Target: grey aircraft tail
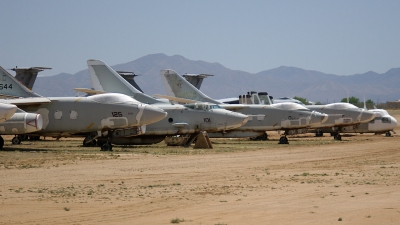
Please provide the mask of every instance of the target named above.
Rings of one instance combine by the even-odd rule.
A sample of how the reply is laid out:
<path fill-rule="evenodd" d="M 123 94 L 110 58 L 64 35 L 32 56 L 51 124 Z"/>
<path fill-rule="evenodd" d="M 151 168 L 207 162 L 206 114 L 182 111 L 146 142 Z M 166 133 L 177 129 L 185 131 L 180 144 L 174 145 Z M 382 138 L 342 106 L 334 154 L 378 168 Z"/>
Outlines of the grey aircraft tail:
<path fill-rule="evenodd" d="M 44 67 L 35 67 L 25 68 L 21 68 L 15 67 L 17 68 L 10 69 L 16 72 L 16 74 L 15 78 L 19 81 L 25 86 L 29 89 L 32 90 L 34 84 L 38 74 L 40 72 L 47 69 L 51 69 L 52 68 Z"/>
<path fill-rule="evenodd" d="M 30 90 L 22 84 L 14 77 L 4 69 L 5 68 L 0 67 L 0 77 L 1 81 L 0 86 L 0 97 L 3 98 L 7 98 L 26 97 L 43 97 Z"/>
<path fill-rule="evenodd" d="M 96 90 L 105 92 L 126 94 L 126 95 L 134 97 L 137 100 L 141 102 L 150 104 L 159 103 L 165 103 L 143 93 L 137 89 L 133 86 L 115 71 L 109 66 L 100 60 L 91 59 L 87 61 L 87 63 L 91 78 L 92 87 Z"/>
<path fill-rule="evenodd" d="M 203 102 L 208 102 L 212 103 L 221 104 L 222 103 L 209 97 L 203 93 L 184 78 L 172 70 L 167 69 L 165 70 L 161 70 L 160 73 L 162 79 L 165 87 L 167 95 L 185 99 L 189 99 L 198 101 Z"/>

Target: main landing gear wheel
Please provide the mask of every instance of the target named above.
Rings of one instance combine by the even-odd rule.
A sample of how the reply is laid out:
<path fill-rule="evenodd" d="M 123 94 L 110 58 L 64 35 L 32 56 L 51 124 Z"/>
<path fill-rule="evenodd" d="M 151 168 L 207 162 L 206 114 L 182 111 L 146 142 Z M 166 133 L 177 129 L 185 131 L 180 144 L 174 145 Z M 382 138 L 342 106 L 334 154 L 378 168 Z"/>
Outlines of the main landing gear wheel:
<path fill-rule="evenodd" d="M 322 137 L 323 136 L 323 132 L 321 130 L 317 130 L 315 136 L 318 137 Z"/>
<path fill-rule="evenodd" d="M 17 145 L 21 144 L 21 139 L 17 136 L 15 136 L 12 140 L 12 144 Z"/>
<path fill-rule="evenodd" d="M 341 135 L 338 133 L 334 135 L 334 140 L 337 140 L 341 141 L 342 139 L 341 140 Z"/>
<path fill-rule="evenodd" d="M 277 144 L 289 144 L 288 140 L 286 136 L 286 135 L 282 136 L 281 136 L 279 140 L 279 143 Z"/>
<path fill-rule="evenodd" d="M 101 151 L 112 151 L 112 147 L 111 143 L 108 142 L 104 143 L 101 147 Z"/>
<path fill-rule="evenodd" d="M 0 136 L 0 149 L 3 149 L 4 145 L 4 138 L 3 140 L 2 136 Z"/>
<path fill-rule="evenodd" d="M 97 145 L 97 143 L 96 139 L 94 139 L 92 135 L 90 135 L 86 137 L 85 138 L 83 141 L 83 146 L 86 147 L 93 147 Z"/>
<path fill-rule="evenodd" d="M 385 135 L 386 137 L 390 137 L 391 135 L 391 133 L 390 132 L 386 132 Z"/>

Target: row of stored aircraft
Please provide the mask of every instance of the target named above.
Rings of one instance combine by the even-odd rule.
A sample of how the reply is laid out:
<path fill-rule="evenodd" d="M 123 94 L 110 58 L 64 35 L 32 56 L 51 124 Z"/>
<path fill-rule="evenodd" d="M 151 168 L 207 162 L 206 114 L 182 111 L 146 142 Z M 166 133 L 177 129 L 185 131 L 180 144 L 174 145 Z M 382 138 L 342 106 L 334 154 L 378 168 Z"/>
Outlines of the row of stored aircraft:
<path fill-rule="evenodd" d="M 398 124 L 396 119 L 390 115 L 386 110 L 380 109 L 373 109 L 367 110 L 366 106 L 362 109 L 348 103 L 333 103 L 325 105 L 305 105 L 295 99 L 285 98 L 281 98 L 276 101 L 265 92 L 248 92 L 247 95 L 239 96 L 239 98 L 230 98 L 219 100 L 219 102 L 226 103 L 257 104 L 267 104 L 271 105 L 276 102 L 278 103 L 291 102 L 303 105 L 309 109 L 329 114 L 329 120 L 318 127 L 308 130 L 316 133 L 316 136 L 321 136 L 325 133 L 330 133 L 336 140 L 341 140 L 340 133 L 374 133 L 379 134 L 384 132 L 387 136 L 391 136 L 391 132 L 395 133 L 394 129 Z M 207 101 L 208 97 L 199 91 L 204 78 L 212 76 L 207 74 L 188 74 L 181 76 L 177 75 L 174 71 L 162 71 L 161 75 L 165 77 L 164 82 L 168 94 L 176 97 L 189 98 L 194 100 Z M 375 116 L 372 120 L 368 119 L 370 113 L 374 113 Z M 184 81 L 183 77 L 187 80 L 190 84 Z"/>
<path fill-rule="evenodd" d="M 19 135 L 29 133 L 30 137 L 47 136 L 55 137 L 84 136 L 83 146 L 91 146 L 100 145 L 102 150 L 112 150 L 112 144 L 129 145 L 138 145 L 159 143 L 167 136 L 189 136 L 184 146 L 189 146 L 201 131 L 207 131 L 210 137 L 253 137 L 265 135 L 266 131 L 277 130 L 286 131 L 278 143 L 288 144 L 287 134 L 291 131 L 301 129 L 329 129 L 336 131 L 335 138 L 340 140 L 340 133 L 346 127 L 359 125 L 372 120 L 376 117 L 376 113 L 363 109 L 338 106 L 333 107 L 325 106 L 318 108 L 307 108 L 298 104 L 289 102 L 274 104 L 267 95 L 257 102 L 262 104 L 228 104 L 210 98 L 199 91 L 201 80 L 194 78 L 191 82 L 197 82 L 197 88 L 183 77 L 172 70 L 162 70 L 160 74 L 166 88 L 168 96 L 157 95 L 157 98 L 144 94 L 133 80 L 133 76 L 120 74 L 100 60 L 87 60 L 93 89 L 75 88 L 78 90 L 92 95 L 87 97 L 43 97 L 31 91 L 38 72 L 43 68 L 36 69 L 34 73 L 26 73 L 28 69 L 18 69 L 16 78 L 1 67 L 2 78 L 0 86 L 0 94 L 4 99 L 0 102 L 9 107 L 15 109 L 14 113 L 10 109 L 9 116 L 5 116 L 4 121 L 0 121 L 0 134 L 11 134 L 16 135 L 12 141 L 14 145 L 21 143 L 23 136 Z M 17 118 L 25 118 L 18 124 L 13 121 Z M 0 148 L 5 142 L 0 137 Z M 36 128 L 28 131 L 28 127 Z"/>

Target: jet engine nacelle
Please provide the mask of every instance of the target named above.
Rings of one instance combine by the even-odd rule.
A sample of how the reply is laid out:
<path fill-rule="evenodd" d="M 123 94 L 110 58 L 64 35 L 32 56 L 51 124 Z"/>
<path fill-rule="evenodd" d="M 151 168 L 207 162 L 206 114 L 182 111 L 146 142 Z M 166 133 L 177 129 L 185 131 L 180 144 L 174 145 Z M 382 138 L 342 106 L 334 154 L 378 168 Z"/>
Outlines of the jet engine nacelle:
<path fill-rule="evenodd" d="M 40 114 L 32 113 L 20 112 L 16 112 L 11 118 L 6 121 L 2 123 L 0 123 L 0 134 L 3 135 L 7 135 L 22 134 L 29 133 L 41 130 L 43 125 L 43 122 L 42 117 Z"/>

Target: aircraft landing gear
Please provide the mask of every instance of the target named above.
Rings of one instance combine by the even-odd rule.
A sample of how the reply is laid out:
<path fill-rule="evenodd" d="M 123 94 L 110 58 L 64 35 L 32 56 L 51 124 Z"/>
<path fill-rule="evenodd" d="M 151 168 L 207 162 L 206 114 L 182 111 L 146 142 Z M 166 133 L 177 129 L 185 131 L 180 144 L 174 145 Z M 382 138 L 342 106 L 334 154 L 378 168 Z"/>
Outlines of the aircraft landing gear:
<path fill-rule="evenodd" d="M 101 151 L 112 151 L 112 147 L 111 143 L 108 142 L 104 143 L 101 147 Z"/>
<path fill-rule="evenodd" d="M 100 141 L 99 141 L 98 145 L 100 145 L 101 149 L 101 151 L 112 151 L 112 146 L 111 141 L 113 137 L 113 131 L 111 130 L 112 131 L 108 131 L 107 137 L 107 141 L 104 142 Z"/>
<path fill-rule="evenodd" d="M 341 135 L 338 133 L 337 132 L 334 136 L 334 140 L 337 140 L 341 141 L 342 139 L 341 140 Z"/>
<path fill-rule="evenodd" d="M 278 145 L 279 144 L 289 144 L 288 140 L 286 136 L 287 135 L 284 135 L 280 137 Z"/>
<path fill-rule="evenodd" d="M 257 141 L 259 140 L 264 141 L 268 140 L 268 135 L 269 134 L 265 133 L 259 136 L 250 138 L 250 140 Z"/>
<path fill-rule="evenodd" d="M 97 134 L 95 133 L 93 133 L 91 134 L 86 137 L 85 138 L 83 142 L 83 146 L 86 147 L 92 147 L 96 146 L 97 142 L 95 138 L 97 137 Z"/>
<path fill-rule="evenodd" d="M 4 145 L 4 138 L 3 140 L 2 136 L 0 136 L 0 149 L 3 149 Z"/>
<path fill-rule="evenodd" d="M 187 141 L 184 145 L 185 149 L 186 148 L 190 147 L 191 143 L 193 143 L 199 134 L 200 133 L 194 133 L 193 135 L 192 133 Z"/>
<path fill-rule="evenodd" d="M 322 130 L 316 130 L 316 132 L 315 136 L 318 137 L 322 137 L 323 135 L 323 134 Z"/>
<path fill-rule="evenodd" d="M 386 138 L 387 137 L 390 137 L 391 135 L 391 133 L 389 131 L 385 133 Z"/>
<path fill-rule="evenodd" d="M 12 144 L 14 145 L 18 145 L 21 144 L 22 141 L 20 137 L 19 136 L 15 136 L 12 140 Z"/>

